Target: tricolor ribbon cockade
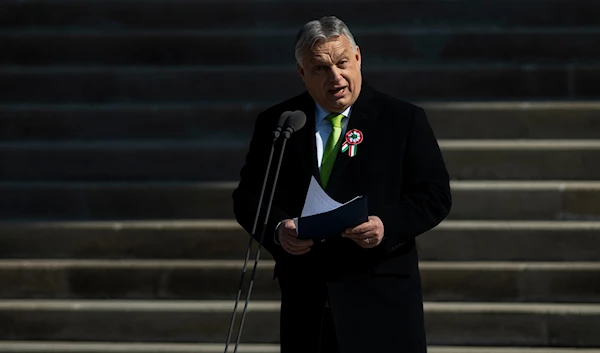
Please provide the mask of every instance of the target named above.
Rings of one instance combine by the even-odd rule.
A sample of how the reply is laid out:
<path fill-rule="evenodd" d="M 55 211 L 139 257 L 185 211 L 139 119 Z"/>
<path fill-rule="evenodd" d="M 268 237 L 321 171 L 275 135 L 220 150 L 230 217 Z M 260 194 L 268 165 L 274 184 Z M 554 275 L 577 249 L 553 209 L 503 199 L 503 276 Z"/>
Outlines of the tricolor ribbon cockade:
<path fill-rule="evenodd" d="M 362 132 L 356 129 L 354 129 L 346 133 L 346 140 L 342 146 L 341 152 L 344 153 L 348 151 L 350 157 L 354 157 L 357 153 L 357 149 L 358 145 L 363 141 L 363 136 Z"/>

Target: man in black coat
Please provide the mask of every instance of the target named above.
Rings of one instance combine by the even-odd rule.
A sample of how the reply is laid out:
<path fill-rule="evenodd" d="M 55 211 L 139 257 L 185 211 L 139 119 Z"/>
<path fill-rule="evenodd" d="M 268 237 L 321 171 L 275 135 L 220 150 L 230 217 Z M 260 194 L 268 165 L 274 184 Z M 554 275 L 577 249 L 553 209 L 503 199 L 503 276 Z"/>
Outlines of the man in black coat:
<path fill-rule="evenodd" d="M 251 232 L 271 145 L 272 134 L 283 111 L 302 110 L 307 116 L 306 125 L 288 140 L 263 244 L 276 260 L 275 272 L 281 289 L 280 337 L 282 353 L 359 353 L 426 352 L 422 292 L 414 238 L 439 224 L 449 213 L 451 206 L 449 178 L 438 144 L 423 109 L 379 92 L 362 81 L 360 50 L 347 26 L 336 17 L 325 17 L 307 23 L 297 36 L 296 53 L 298 71 L 308 91 L 268 109 L 258 116 L 238 188 L 233 192 L 234 210 L 237 220 L 247 231 Z M 328 195 L 342 204 L 361 194 L 367 197 L 370 216 L 368 222 L 358 225 L 327 241 L 299 240 L 292 219 L 301 215 L 311 177 L 316 178 Z"/>

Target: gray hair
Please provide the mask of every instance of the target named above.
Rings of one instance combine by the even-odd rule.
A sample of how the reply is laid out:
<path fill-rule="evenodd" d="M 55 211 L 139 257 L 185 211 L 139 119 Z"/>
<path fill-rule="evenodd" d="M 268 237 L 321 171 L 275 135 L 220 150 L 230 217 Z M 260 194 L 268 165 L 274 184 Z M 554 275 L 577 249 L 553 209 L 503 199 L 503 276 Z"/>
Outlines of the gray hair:
<path fill-rule="evenodd" d="M 307 22 L 299 32 L 296 38 L 295 53 L 296 60 L 298 64 L 302 65 L 302 52 L 305 47 L 313 48 L 316 43 L 321 40 L 325 40 L 326 41 L 333 37 L 346 36 L 349 40 L 355 53 L 356 51 L 356 42 L 347 25 L 341 20 L 334 16 L 326 16 L 314 21 Z"/>

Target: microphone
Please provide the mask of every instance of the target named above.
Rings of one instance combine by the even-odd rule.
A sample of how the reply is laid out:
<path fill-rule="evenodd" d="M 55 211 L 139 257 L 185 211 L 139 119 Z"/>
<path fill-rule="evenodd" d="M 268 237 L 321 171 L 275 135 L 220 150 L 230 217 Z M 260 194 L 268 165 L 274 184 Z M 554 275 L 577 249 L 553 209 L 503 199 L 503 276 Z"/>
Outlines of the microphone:
<path fill-rule="evenodd" d="M 279 139 L 284 125 L 293 113 L 292 111 L 286 111 L 281 114 L 281 115 L 278 121 L 277 129 L 273 131 L 273 135 L 275 139 Z"/>
<path fill-rule="evenodd" d="M 260 212 L 262 208 L 263 200 L 266 191 L 268 176 L 270 171 L 276 142 L 281 136 L 284 126 L 292 132 L 286 132 L 288 137 L 291 133 L 299 128 L 298 114 L 295 115 L 292 126 L 288 128 L 288 123 L 289 119 L 296 112 L 288 111 L 284 111 L 281 115 L 278 121 L 277 127 L 273 132 L 273 139 L 261 190 L 252 230 L 247 247 L 244 264 L 242 269 L 238 286 L 237 295 L 232 314 L 226 343 L 224 353 L 227 353 L 232 336 L 238 307 L 241 297 L 244 280 L 250 256 L 253 240 L 253 236 L 256 232 L 258 224 Z M 254 266 L 251 276 L 250 287 L 246 300 L 237 340 L 234 351 L 237 352 L 246 314 L 247 306 L 252 290 L 257 265 L 260 255 L 260 249 L 263 241 L 265 224 L 263 227 L 259 243 L 259 247 L 256 254 Z M 269 213 L 273 196 L 273 191 L 271 191 L 271 200 L 269 203 L 269 211 L 267 211 L 267 218 Z M 285 139 L 282 151 L 285 149 Z M 280 159 L 279 164 L 282 164 Z"/>
<path fill-rule="evenodd" d="M 293 112 L 289 118 L 285 123 L 284 127 L 285 131 L 283 133 L 285 139 L 290 139 L 291 134 L 301 129 L 305 125 L 307 118 L 305 113 L 298 110 Z"/>
<path fill-rule="evenodd" d="M 262 247 L 276 187 L 285 150 L 287 141 L 294 132 L 299 130 L 306 124 L 306 114 L 299 110 L 287 115 L 287 111 L 281 115 L 279 122 L 285 121 L 283 128 L 283 132 L 284 138 L 282 144 L 278 161 L 271 188 L 263 224 L 258 242 L 253 269 L 251 273 L 250 283 L 246 297 L 241 319 L 239 324 L 237 340 L 234 349 L 234 353 L 237 353 L 246 317 L 248 304 L 251 296 L 254 283 L 255 274 L 260 257 Z M 235 316 L 241 292 L 242 283 L 250 253 L 250 247 L 252 240 L 252 236 L 247 250 L 246 257 L 238 291 L 238 296 L 236 300 L 224 353 L 227 353 L 227 351 L 232 333 Z M 263 188 L 259 202 L 259 206 L 255 216 L 255 226 L 253 229 L 253 234 L 255 232 L 263 197 L 265 193 L 268 171 L 270 170 L 271 160 L 273 153 L 274 140 L 272 146 L 267 169 L 267 173 L 263 182 Z M 277 129 L 274 133 L 276 136 Z"/>

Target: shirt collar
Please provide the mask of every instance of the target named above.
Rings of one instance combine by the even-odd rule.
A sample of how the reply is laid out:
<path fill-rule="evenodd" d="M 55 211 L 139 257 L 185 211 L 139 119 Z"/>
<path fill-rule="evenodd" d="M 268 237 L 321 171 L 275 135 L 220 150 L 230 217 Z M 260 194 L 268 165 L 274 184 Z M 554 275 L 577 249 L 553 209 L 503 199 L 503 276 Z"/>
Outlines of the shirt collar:
<path fill-rule="evenodd" d="M 315 123 L 317 125 L 325 119 L 331 112 L 324 109 L 317 103 L 314 104 L 316 104 Z M 342 114 L 346 117 L 350 117 L 352 106 L 350 106 L 345 110 L 340 114 Z"/>

